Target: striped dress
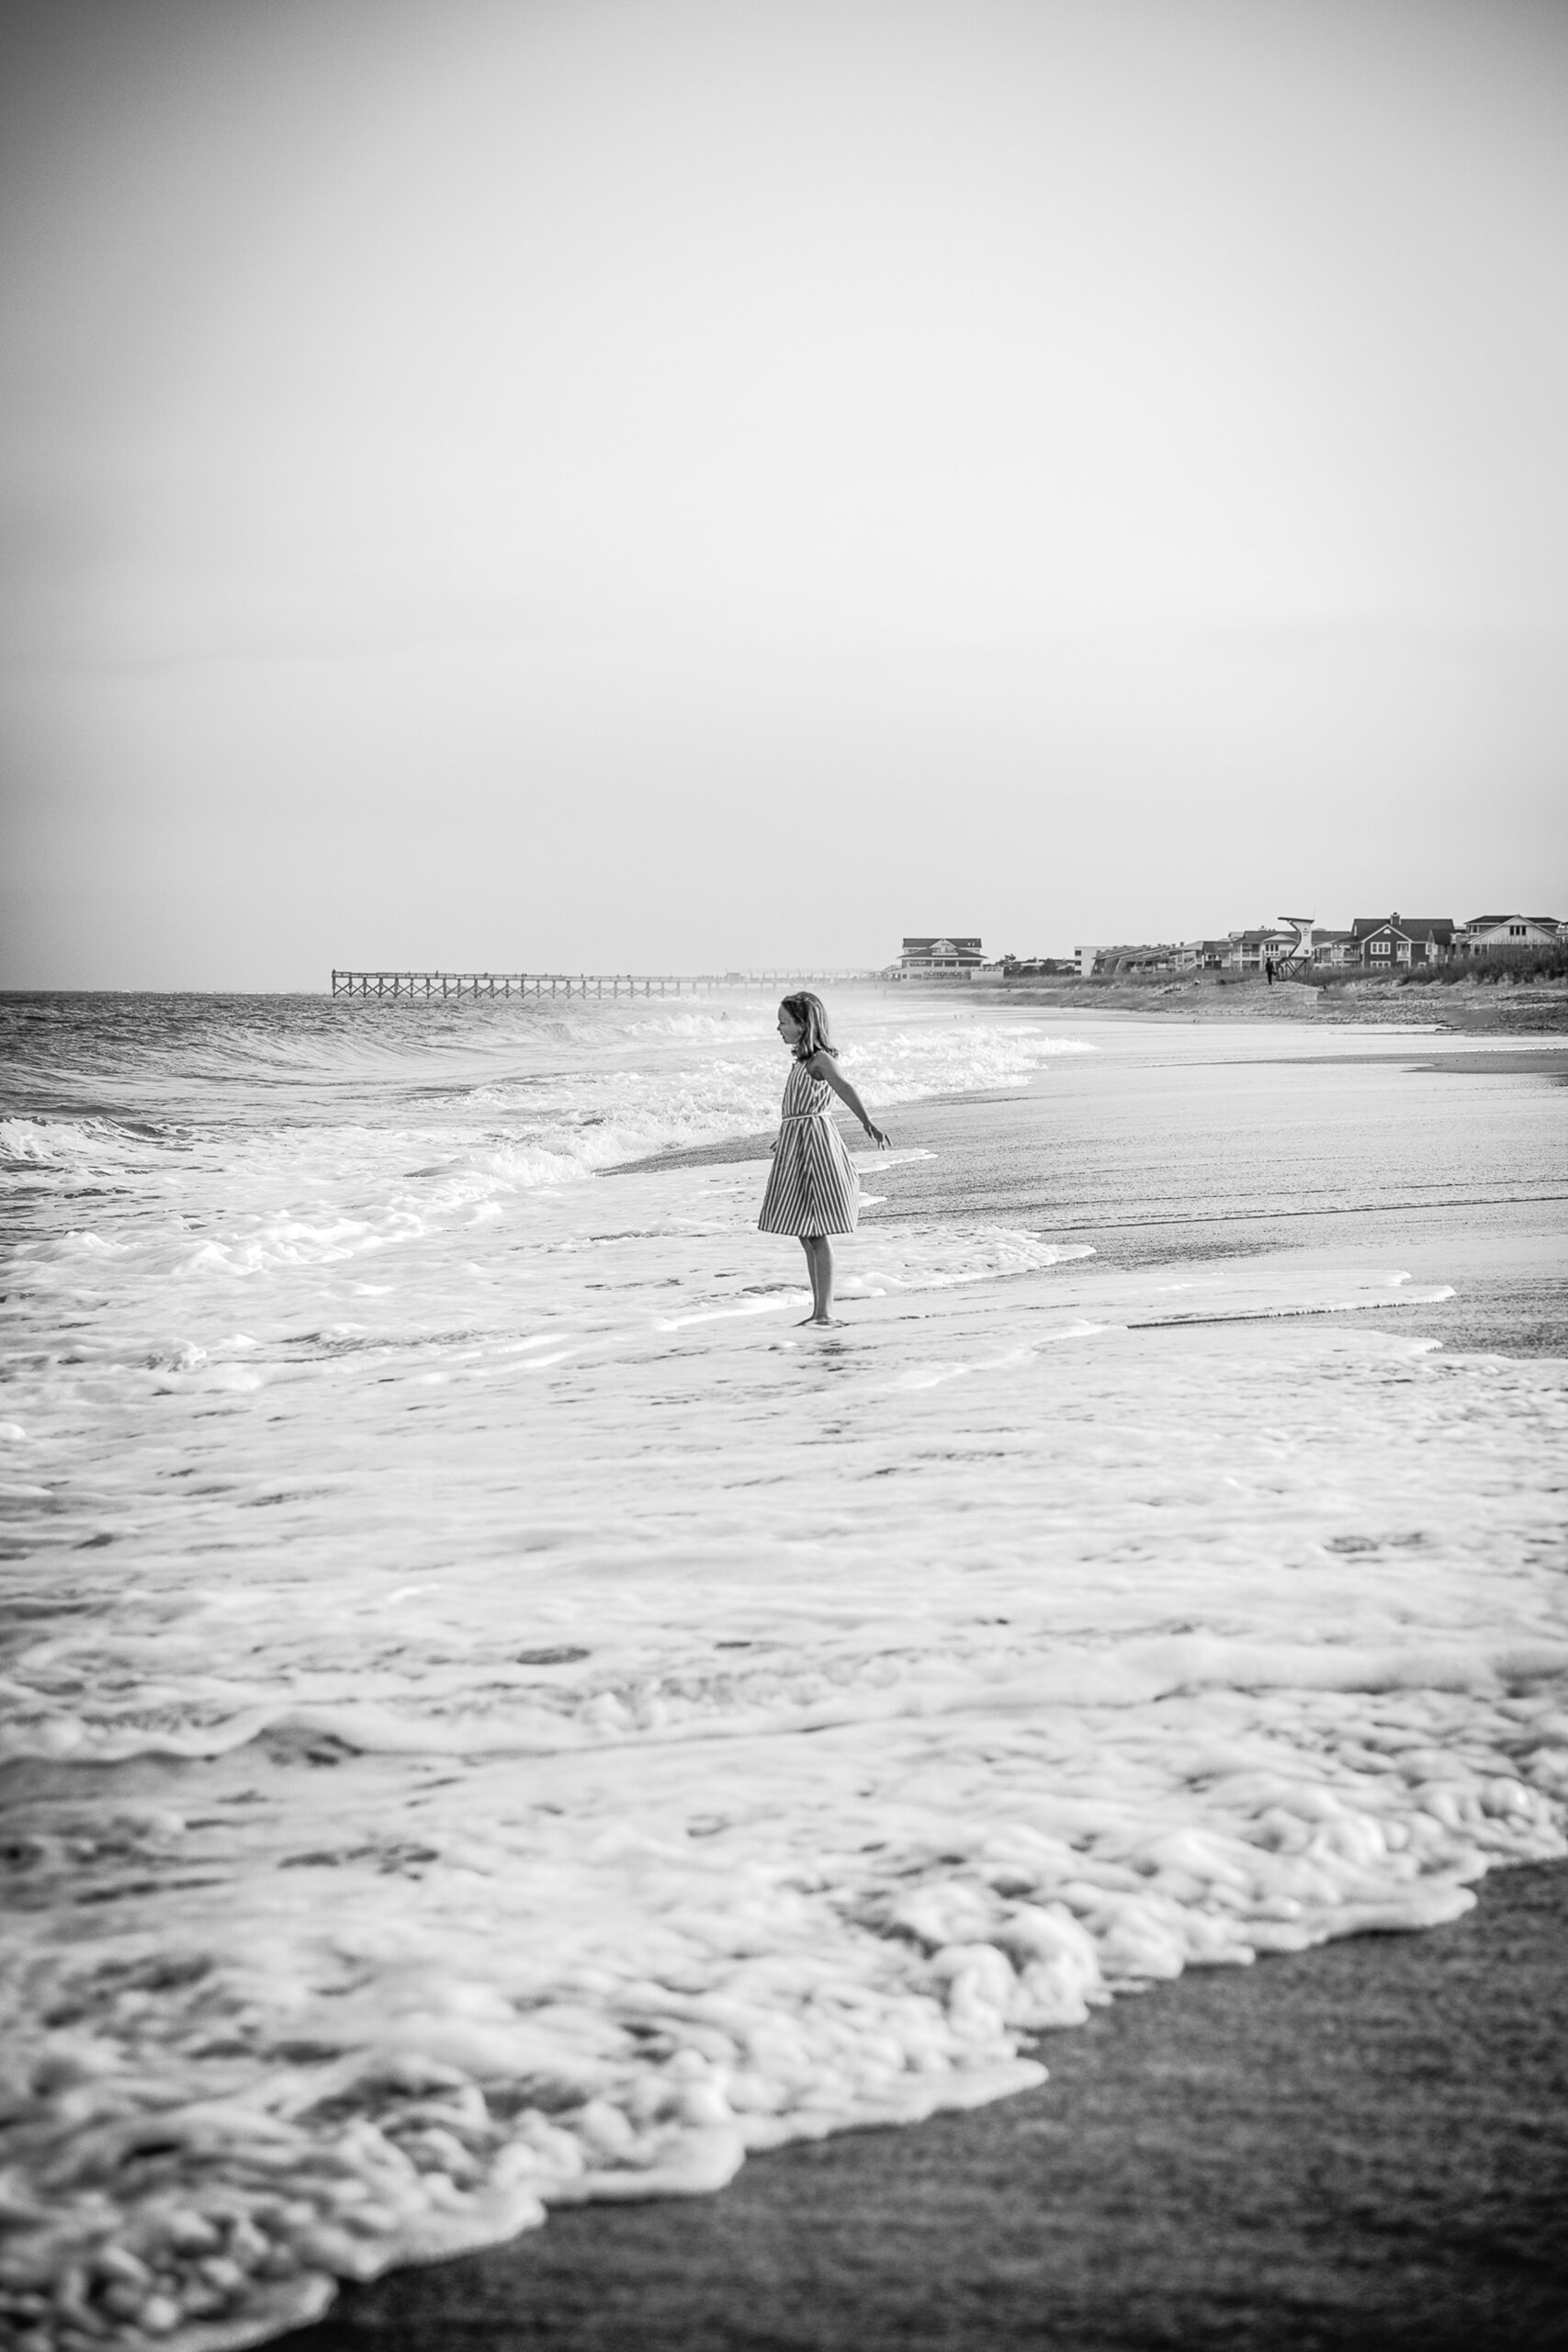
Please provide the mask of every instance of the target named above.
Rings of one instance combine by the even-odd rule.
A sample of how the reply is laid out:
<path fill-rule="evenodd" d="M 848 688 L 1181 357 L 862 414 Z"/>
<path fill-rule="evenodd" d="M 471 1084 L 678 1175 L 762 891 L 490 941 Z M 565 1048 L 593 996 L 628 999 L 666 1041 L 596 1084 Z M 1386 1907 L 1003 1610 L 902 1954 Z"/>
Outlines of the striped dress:
<path fill-rule="evenodd" d="M 781 1127 L 759 1221 L 759 1230 L 802 1237 L 852 1233 L 856 1227 L 859 1204 L 857 1177 L 846 1148 L 829 1114 L 833 1092 L 825 1081 L 813 1077 L 805 1062 L 793 1062 L 784 1092 Z"/>

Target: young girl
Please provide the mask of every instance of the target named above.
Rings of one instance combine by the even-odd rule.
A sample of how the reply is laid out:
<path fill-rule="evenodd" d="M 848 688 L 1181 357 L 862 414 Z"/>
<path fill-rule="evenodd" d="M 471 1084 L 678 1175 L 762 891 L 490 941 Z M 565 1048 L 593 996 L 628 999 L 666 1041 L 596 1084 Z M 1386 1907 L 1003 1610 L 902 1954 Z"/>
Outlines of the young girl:
<path fill-rule="evenodd" d="M 845 1102 L 879 1148 L 887 1148 L 889 1136 L 872 1123 L 853 1086 L 839 1073 L 822 1002 L 815 994 L 804 991 L 787 996 L 779 1006 L 778 1031 L 794 1058 L 784 1093 L 781 1126 L 759 1222 L 759 1230 L 798 1236 L 807 1255 L 813 1294 L 813 1313 L 804 1321 L 818 1326 L 832 1326 L 833 1265 L 829 1235 L 853 1232 L 858 1217 L 857 1173 L 829 1112 L 833 1092 Z"/>

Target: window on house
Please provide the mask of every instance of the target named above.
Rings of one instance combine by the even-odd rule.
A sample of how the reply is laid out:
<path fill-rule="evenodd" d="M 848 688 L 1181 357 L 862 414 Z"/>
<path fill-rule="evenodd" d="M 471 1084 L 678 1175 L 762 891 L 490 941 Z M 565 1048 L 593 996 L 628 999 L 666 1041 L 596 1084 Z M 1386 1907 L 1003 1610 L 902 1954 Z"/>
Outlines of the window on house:
<path fill-rule="evenodd" d="M 1375 939 L 1371 944 L 1371 952 L 1374 955 L 1389 955 L 1392 943 L 1385 939 Z"/>

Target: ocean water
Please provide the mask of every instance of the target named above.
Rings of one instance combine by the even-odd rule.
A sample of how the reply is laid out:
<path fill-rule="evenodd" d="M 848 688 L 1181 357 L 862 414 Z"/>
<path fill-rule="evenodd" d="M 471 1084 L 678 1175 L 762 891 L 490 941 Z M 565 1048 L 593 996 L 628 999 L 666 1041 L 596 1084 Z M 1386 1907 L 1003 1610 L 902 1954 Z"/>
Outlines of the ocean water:
<path fill-rule="evenodd" d="M 906 2123 L 1040 2080 L 1053 2033 L 1154 1979 L 1456 1917 L 1489 1866 L 1568 1851 L 1568 1650 L 1562 1491 L 1568 1363 L 1549 1342 L 1474 1344 L 1478 1298 L 1561 1295 L 1567 1091 L 1546 1075 L 1445 1076 L 1443 1041 L 1226 1026 L 1164 1027 L 860 993 L 836 1006 L 848 1069 L 897 1147 L 863 1157 L 863 1225 L 840 1252 L 843 1329 L 810 1332 L 799 1249 L 753 1231 L 766 1161 L 733 1151 L 771 1125 L 785 1069 L 769 1001 L 387 1009 L 299 1001 L 15 1000 L 3 1008 L 8 1331 L 4 1399 L 6 1926 L 0 2312 L 25 2352 L 155 2342 L 200 2352 L 264 2340 L 320 2312 L 341 2281 L 511 2235 L 565 2202 L 716 2189 L 750 2154 L 859 2123 Z"/>

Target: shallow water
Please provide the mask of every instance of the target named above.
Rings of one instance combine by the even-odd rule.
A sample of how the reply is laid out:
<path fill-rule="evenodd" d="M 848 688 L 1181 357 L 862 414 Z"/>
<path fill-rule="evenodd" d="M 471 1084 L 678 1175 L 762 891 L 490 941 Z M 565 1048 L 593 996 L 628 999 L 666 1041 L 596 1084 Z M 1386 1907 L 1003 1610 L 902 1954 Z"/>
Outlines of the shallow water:
<path fill-rule="evenodd" d="M 865 1164 L 865 1219 L 840 1254 L 843 1329 L 807 1332 L 799 1250 L 754 1232 L 761 1162 L 594 1170 L 764 1126 L 784 1075 L 769 1003 L 584 1012 L 73 1000 L 6 1008 L 10 1229 L 6 1740 L 8 1818 L 6 2294 L 36 2340 L 238 2344 L 296 2324 L 349 2278 L 526 2227 L 554 2201 L 716 2188 L 749 2151 L 866 2120 L 907 2120 L 1039 2079 L 1033 2040 L 1128 1985 L 1360 1930 L 1450 1918 L 1491 1862 L 1564 1851 L 1568 1700 L 1561 1478 L 1568 1382 L 1562 1355 L 1438 1349 L 1431 1325 L 1498 1283 L 1560 1283 L 1565 1092 L 1540 1076 L 1459 1079 L 1363 1062 L 1325 1063 L 1322 1037 L 995 1014 L 848 994 L 846 1066 L 899 1148 Z"/>

